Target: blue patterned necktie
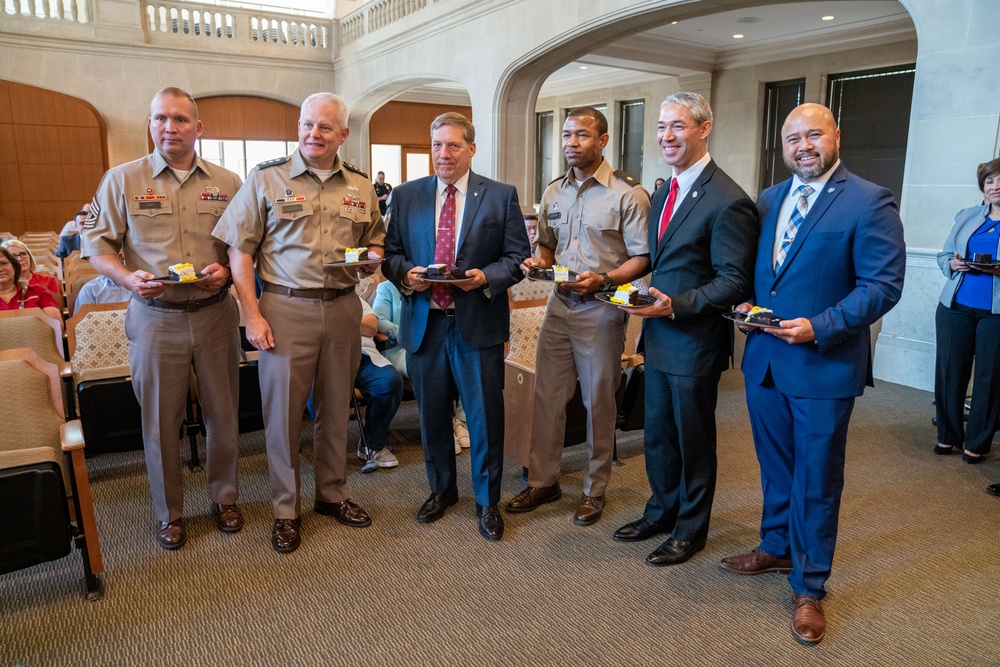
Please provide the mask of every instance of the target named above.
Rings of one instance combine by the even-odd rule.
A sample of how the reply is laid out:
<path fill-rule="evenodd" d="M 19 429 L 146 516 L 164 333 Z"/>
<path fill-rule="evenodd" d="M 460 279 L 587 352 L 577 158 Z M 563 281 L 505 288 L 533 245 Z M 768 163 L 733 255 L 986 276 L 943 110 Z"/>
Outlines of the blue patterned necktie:
<path fill-rule="evenodd" d="M 808 198 L 814 191 L 812 187 L 808 185 L 803 185 L 798 188 L 799 198 L 787 224 L 780 246 L 775 258 L 775 270 L 776 274 L 780 270 L 799 227 L 803 221 L 808 211 Z"/>

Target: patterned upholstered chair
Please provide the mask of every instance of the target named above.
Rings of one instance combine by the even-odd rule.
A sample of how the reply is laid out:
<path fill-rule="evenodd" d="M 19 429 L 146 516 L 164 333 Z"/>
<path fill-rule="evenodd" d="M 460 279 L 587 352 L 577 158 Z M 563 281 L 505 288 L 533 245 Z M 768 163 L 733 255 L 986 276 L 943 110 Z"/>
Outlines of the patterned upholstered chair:
<path fill-rule="evenodd" d="M 18 387 L 6 399 L 11 413 L 19 415 L 16 427 L 0 429 L 0 524 L 0 574 L 67 556 L 73 544 L 81 552 L 87 600 L 98 600 L 104 595 L 100 577 L 103 567 L 84 455 L 84 444 L 79 421 L 65 422 L 57 367 L 25 348 L 0 352 L 0 383 L 7 387 Z"/>
<path fill-rule="evenodd" d="M 125 314 L 128 304 L 85 304 L 67 323 L 69 349 L 73 365 L 73 377 L 74 389 L 71 393 L 77 405 L 87 446 L 87 455 L 142 449 L 141 413 L 131 385 L 127 338 L 124 329 Z"/>

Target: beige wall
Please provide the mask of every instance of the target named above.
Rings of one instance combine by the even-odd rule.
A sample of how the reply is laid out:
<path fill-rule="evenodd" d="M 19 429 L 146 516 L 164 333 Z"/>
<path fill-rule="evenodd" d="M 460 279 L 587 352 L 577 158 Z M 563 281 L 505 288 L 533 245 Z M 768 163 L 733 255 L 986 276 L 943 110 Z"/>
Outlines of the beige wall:
<path fill-rule="evenodd" d="M 711 101 L 715 117 L 715 122 L 710 142 L 710 153 L 723 169 L 753 197 L 757 196 L 765 83 L 800 78 L 806 78 L 805 102 L 825 103 L 827 76 L 833 74 L 916 62 L 917 46 L 915 42 L 903 42 L 876 48 L 859 49 L 718 71 L 714 76 Z"/>

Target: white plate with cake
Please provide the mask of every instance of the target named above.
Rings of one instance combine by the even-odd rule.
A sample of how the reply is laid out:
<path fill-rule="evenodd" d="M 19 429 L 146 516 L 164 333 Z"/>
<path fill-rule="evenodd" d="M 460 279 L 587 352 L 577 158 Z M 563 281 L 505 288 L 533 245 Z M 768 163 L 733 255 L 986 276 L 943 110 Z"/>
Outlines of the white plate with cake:
<path fill-rule="evenodd" d="M 181 284 L 197 284 L 207 280 L 208 276 L 196 272 L 192 264 L 188 263 L 182 263 L 168 267 L 168 275 L 151 279 L 153 281 Z"/>
<path fill-rule="evenodd" d="M 558 283 L 565 282 L 575 282 L 579 280 L 579 274 L 565 267 L 555 266 L 547 269 L 538 267 L 533 268 L 526 274 L 526 278 L 533 281 L 554 282 Z"/>
<path fill-rule="evenodd" d="M 774 317 L 773 311 L 761 307 L 755 306 L 747 313 L 736 311 L 735 310 L 724 314 L 725 318 L 735 322 L 740 325 L 753 328 L 779 328 L 781 319 Z"/>

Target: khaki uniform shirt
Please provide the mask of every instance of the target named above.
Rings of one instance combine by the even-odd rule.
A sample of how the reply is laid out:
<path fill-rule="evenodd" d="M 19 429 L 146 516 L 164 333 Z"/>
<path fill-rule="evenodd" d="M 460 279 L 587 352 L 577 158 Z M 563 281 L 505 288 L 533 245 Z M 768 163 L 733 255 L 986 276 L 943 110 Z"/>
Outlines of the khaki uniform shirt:
<path fill-rule="evenodd" d="M 346 247 L 380 246 L 384 244 L 385 231 L 373 185 L 366 175 L 346 168 L 338 155 L 335 160 L 333 174 L 325 183 L 310 172 L 297 150 L 290 156 L 262 163 L 251 171 L 244 186 L 232 202 L 213 232 L 216 238 L 254 257 L 258 276 L 265 281 L 291 288 L 346 288 L 358 283 L 355 268 L 323 268 L 328 263 L 344 260 Z"/>
<path fill-rule="evenodd" d="M 649 254 L 647 228 L 650 203 L 649 197 L 641 187 L 636 187 L 616 177 L 608 161 L 604 160 L 595 173 L 578 187 L 572 175 L 572 169 L 562 178 L 549 184 L 542 196 L 537 232 L 538 243 L 554 250 L 556 263 L 578 273 L 589 270 L 599 273 L 611 272 L 633 256 Z"/>
<path fill-rule="evenodd" d="M 102 180 L 81 234 L 81 253 L 83 257 L 112 254 L 124 249 L 124 264 L 130 271 L 144 270 L 158 277 L 167 276 L 169 266 L 181 263 L 192 263 L 198 272 L 213 262 L 228 266 L 227 246 L 210 235 L 221 215 L 240 187 L 240 178 L 234 173 L 196 157 L 194 165 L 186 180 L 182 184 L 156 150 L 146 157 L 112 168 Z M 159 299 L 177 302 L 204 299 L 219 290 L 209 292 L 196 285 L 169 286 Z"/>

